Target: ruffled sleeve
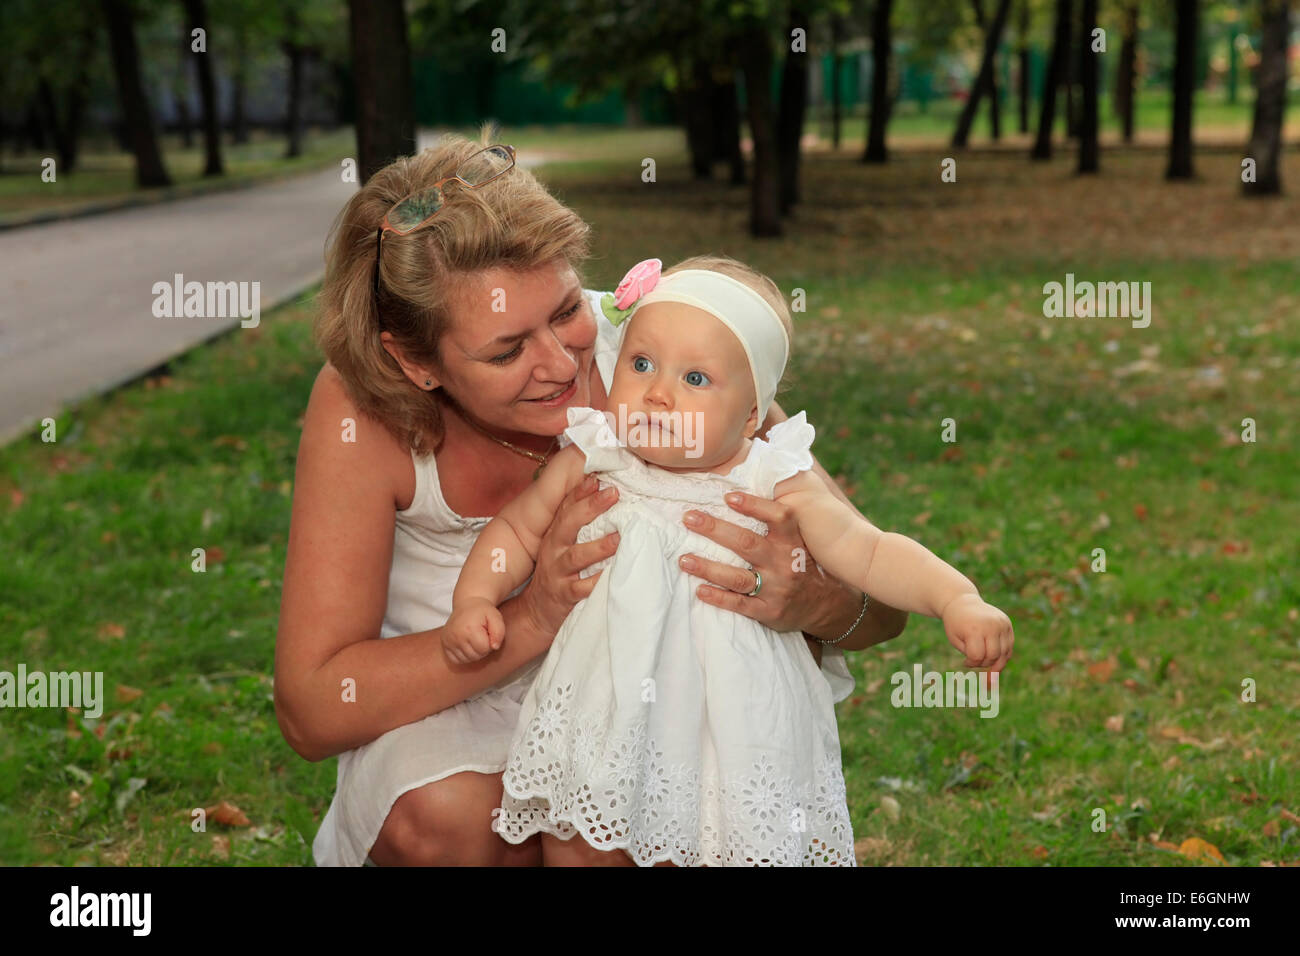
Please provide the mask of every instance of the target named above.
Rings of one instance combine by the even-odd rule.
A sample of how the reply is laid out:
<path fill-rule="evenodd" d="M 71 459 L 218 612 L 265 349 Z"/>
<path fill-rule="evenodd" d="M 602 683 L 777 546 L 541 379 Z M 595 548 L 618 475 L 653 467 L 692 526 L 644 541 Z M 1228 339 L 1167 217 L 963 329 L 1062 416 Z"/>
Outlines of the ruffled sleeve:
<path fill-rule="evenodd" d="M 758 467 L 754 477 L 755 494 L 771 499 L 776 484 L 800 471 L 809 470 L 813 467 L 813 458 L 810 451 L 815 435 L 815 429 L 806 421 L 806 412 L 802 410 L 795 415 L 770 427 L 767 439 L 755 438 L 754 442 L 761 446 Z"/>
<path fill-rule="evenodd" d="M 568 426 L 560 437 L 559 444 L 561 449 L 575 443 L 586 455 L 584 474 L 617 470 L 628 466 L 633 455 L 619 443 L 613 426 L 615 422 L 613 414 L 586 407 L 569 407 L 567 411 Z"/>
<path fill-rule="evenodd" d="M 830 687 L 833 701 L 837 703 L 850 695 L 855 687 L 855 681 L 848 668 L 844 652 L 840 648 L 831 646 L 822 646 L 821 671 Z"/>

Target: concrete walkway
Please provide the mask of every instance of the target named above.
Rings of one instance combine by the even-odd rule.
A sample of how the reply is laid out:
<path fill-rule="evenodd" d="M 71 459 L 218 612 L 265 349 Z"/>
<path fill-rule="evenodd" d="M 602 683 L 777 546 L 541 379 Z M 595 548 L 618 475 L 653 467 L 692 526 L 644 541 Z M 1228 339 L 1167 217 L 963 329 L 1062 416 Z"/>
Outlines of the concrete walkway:
<path fill-rule="evenodd" d="M 172 281 L 179 272 L 186 282 L 260 282 L 261 314 L 319 280 L 323 273 L 325 240 L 330 224 L 357 185 L 342 182 L 338 167 L 250 188 L 77 219 L 0 232 L 0 444 L 31 430 L 42 417 L 57 415 L 63 405 L 110 389 L 240 322 L 239 318 L 155 318 L 153 284 Z"/>

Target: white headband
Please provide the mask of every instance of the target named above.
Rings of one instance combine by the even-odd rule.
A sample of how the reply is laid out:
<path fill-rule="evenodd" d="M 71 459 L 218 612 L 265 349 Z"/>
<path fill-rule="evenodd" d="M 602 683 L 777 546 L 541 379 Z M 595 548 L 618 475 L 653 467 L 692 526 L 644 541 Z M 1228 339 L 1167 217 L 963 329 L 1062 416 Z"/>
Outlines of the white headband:
<path fill-rule="evenodd" d="M 771 305 L 757 292 L 738 280 L 714 271 L 690 269 L 663 276 L 651 291 L 638 300 L 621 328 L 620 349 L 631 319 L 641 307 L 658 302 L 674 302 L 695 307 L 713 315 L 733 332 L 742 344 L 753 376 L 760 425 L 764 421 L 789 357 L 790 343 L 785 327 Z"/>

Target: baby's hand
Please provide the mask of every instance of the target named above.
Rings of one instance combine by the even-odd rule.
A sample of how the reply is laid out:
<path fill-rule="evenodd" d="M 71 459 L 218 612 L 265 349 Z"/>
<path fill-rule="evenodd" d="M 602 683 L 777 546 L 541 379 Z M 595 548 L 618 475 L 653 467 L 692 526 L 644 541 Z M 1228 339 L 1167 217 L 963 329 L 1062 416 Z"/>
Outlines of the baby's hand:
<path fill-rule="evenodd" d="M 999 672 L 1011 655 L 1014 638 L 1011 622 L 1005 613 L 973 594 L 964 594 L 946 604 L 942 619 L 948 639 L 953 646 L 966 655 L 965 665 L 969 667 L 990 667 Z"/>
<path fill-rule="evenodd" d="M 501 647 L 505 634 L 505 621 L 498 608 L 485 598 L 473 598 L 458 603 L 443 628 L 442 639 L 444 649 L 449 659 L 456 663 L 465 664 L 480 660 Z"/>

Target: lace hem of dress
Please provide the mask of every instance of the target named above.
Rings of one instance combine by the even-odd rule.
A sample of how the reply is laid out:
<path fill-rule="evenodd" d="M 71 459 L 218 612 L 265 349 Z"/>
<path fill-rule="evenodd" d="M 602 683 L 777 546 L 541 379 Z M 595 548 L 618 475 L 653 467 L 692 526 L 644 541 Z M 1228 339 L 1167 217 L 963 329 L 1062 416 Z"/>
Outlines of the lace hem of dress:
<path fill-rule="evenodd" d="M 558 686 L 543 700 L 505 769 L 503 805 L 494 812 L 492 829 L 509 842 L 518 843 L 534 833 L 545 832 L 567 839 L 579 836 L 600 850 L 625 850 L 639 866 L 668 860 L 678 865 L 855 866 L 852 831 L 839 753 L 821 755 L 815 781 L 799 781 L 778 771 L 764 754 L 744 773 L 721 778 L 692 767 L 668 765 L 660 747 L 641 721 L 609 741 L 603 731 L 609 715 L 569 712 L 574 686 Z"/>

